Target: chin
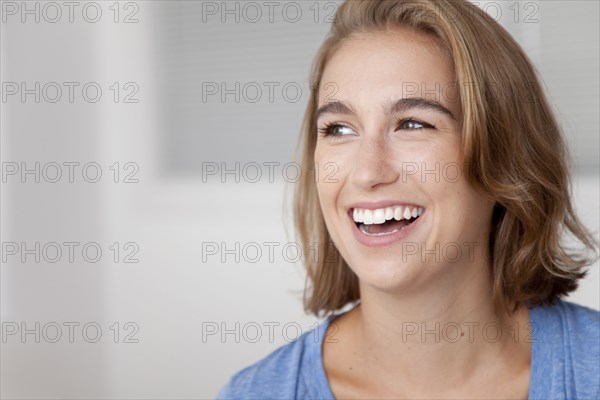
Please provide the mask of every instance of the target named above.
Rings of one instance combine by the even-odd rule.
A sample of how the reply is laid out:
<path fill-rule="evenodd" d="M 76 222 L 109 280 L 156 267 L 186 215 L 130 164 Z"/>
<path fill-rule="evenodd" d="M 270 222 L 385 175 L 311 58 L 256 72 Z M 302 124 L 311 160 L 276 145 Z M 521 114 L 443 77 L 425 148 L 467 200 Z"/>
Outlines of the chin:
<path fill-rule="evenodd" d="M 411 256 L 403 260 L 401 254 L 393 258 L 388 257 L 384 258 L 375 256 L 368 259 L 368 260 L 361 256 L 361 260 L 357 260 L 357 264 L 350 264 L 352 269 L 358 277 L 362 285 L 367 285 L 382 292 L 393 293 L 407 292 L 413 290 L 421 285 L 426 275 L 429 275 L 429 271 L 424 271 L 425 264 L 422 263 L 418 256 Z M 358 264 L 361 267 L 354 267 Z"/>

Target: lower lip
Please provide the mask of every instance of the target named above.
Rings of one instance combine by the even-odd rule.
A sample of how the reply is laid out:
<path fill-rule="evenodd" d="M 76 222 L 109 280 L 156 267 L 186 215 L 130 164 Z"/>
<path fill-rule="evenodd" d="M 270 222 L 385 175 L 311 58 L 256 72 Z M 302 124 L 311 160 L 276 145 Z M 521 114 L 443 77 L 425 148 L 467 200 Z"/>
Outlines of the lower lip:
<path fill-rule="evenodd" d="M 388 246 L 396 242 L 404 239 L 414 231 L 422 220 L 422 215 L 411 224 L 396 232 L 390 234 L 377 236 L 368 236 L 362 232 L 354 221 L 351 213 L 349 213 L 350 221 L 354 235 L 359 242 L 365 246 L 370 247 L 381 247 Z"/>

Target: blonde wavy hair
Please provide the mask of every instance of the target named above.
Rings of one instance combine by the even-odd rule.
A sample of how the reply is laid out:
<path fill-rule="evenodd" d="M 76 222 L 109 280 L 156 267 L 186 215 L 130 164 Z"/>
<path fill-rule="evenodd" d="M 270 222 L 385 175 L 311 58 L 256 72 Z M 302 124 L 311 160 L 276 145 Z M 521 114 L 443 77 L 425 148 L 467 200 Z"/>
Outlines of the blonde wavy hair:
<path fill-rule="evenodd" d="M 306 257 L 307 278 L 304 293 L 304 309 L 318 316 L 331 313 L 360 298 L 358 278 L 337 251 L 326 228 L 318 200 L 313 166 L 317 132 L 315 117 L 322 74 L 328 61 L 343 41 L 355 33 L 383 31 L 399 27 L 408 27 L 435 38 L 453 62 L 462 110 L 461 130 L 464 155 L 464 175 L 473 188 L 495 200 L 489 243 L 493 298 L 496 309 L 512 313 L 522 304 L 533 306 L 552 303 L 560 297 L 576 289 L 578 280 L 586 275 L 585 267 L 593 263 L 596 256 L 597 242 L 576 217 L 572 203 L 567 149 L 562 135 L 531 62 L 510 34 L 483 11 L 467 1 L 445 0 L 347 0 L 339 8 L 329 34 L 316 55 L 311 72 L 311 96 L 306 110 L 296 151 L 296 158 L 304 172 L 295 187 L 293 203 L 295 228 L 305 255 L 316 242 L 321 250 L 316 258 Z M 584 248 L 568 249 L 564 243 L 565 235 L 574 238 Z"/>

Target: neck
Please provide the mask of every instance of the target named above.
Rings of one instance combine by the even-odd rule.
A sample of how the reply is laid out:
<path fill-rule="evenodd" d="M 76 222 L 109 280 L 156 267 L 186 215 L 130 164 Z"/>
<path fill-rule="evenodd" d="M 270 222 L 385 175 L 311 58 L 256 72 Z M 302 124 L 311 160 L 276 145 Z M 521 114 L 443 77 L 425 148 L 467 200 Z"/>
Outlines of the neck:
<path fill-rule="evenodd" d="M 361 302 L 354 310 L 352 318 L 360 349 L 361 358 L 365 365 L 410 382 L 410 386 L 429 391 L 433 382 L 445 388 L 472 382 L 481 382 L 482 376 L 489 374 L 495 364 L 500 372 L 507 363 L 522 362 L 528 366 L 528 353 L 523 340 L 525 326 L 529 321 L 527 310 L 523 307 L 513 315 L 495 315 L 488 265 L 475 266 L 471 264 L 460 269 L 457 265 L 447 266 L 447 273 L 437 287 L 415 293 L 405 294 L 383 292 L 360 282 Z"/>

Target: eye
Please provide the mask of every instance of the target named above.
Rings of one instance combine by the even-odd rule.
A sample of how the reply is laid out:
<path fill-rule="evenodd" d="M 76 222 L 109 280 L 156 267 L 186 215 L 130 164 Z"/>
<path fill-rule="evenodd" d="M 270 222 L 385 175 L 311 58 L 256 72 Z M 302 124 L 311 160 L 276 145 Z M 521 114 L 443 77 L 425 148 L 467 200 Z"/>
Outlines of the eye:
<path fill-rule="evenodd" d="M 346 126 L 335 123 L 327 124 L 322 128 L 319 128 L 318 131 L 321 135 L 325 137 L 330 136 L 334 136 L 335 137 L 351 135 L 355 134 L 353 130 Z"/>
<path fill-rule="evenodd" d="M 432 129 L 436 127 L 425 122 L 420 121 L 411 117 L 409 118 L 401 118 L 397 120 L 397 130 L 411 130 Z"/>

